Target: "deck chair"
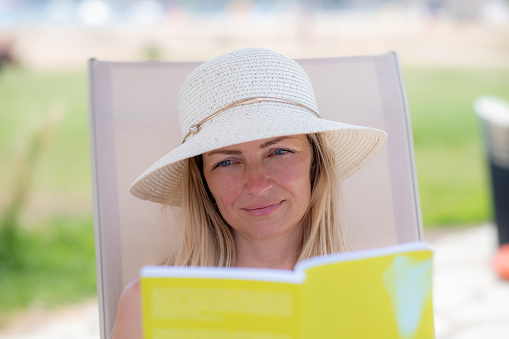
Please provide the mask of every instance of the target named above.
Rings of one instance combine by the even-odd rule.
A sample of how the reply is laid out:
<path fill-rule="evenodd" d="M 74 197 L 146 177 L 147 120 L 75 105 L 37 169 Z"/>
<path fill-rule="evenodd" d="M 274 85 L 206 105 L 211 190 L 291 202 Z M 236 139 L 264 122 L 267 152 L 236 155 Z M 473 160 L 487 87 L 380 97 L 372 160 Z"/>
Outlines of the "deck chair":
<path fill-rule="evenodd" d="M 89 68 L 90 124 L 98 289 L 102 338 L 109 338 L 112 334 L 119 297 L 123 289 L 144 265 L 160 263 L 178 239 L 173 228 L 176 210 L 163 211 L 159 205 L 134 198 L 128 192 L 128 187 L 137 176 L 152 163 L 181 142 L 177 109 L 177 96 L 181 85 L 198 63 L 152 62 L 109 62 L 90 59 Z M 347 217 L 347 241 L 354 250 L 372 248 L 420 240 L 422 236 L 420 209 L 414 163 L 412 138 L 405 91 L 396 53 L 390 53 L 385 55 L 297 60 L 308 73 L 313 84 L 320 112 L 324 118 L 383 129 L 389 134 L 389 141 L 380 153 L 357 173 L 342 183 L 344 212 Z"/>

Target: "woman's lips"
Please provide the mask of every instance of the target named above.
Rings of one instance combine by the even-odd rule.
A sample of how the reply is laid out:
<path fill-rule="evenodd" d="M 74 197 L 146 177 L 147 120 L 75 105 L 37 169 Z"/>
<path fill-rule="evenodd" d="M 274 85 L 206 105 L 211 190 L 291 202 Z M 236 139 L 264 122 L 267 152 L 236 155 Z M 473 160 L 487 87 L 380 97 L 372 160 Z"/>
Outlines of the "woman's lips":
<path fill-rule="evenodd" d="M 256 207 L 244 208 L 245 211 L 250 214 L 254 216 L 265 216 L 269 215 L 277 209 L 284 202 L 282 201 L 276 203 L 265 205 L 266 206 Z"/>

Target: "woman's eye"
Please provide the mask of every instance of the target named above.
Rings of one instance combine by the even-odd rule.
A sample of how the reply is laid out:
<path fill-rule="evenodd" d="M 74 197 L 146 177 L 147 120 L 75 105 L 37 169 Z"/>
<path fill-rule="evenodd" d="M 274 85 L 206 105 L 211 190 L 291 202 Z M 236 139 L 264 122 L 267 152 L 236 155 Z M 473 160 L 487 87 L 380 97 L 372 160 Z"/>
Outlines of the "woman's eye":
<path fill-rule="evenodd" d="M 276 155 L 282 155 L 287 153 L 290 151 L 283 149 L 278 149 L 274 151 L 273 154 Z"/>
<path fill-rule="evenodd" d="M 230 160 L 225 160 L 220 162 L 213 168 L 222 167 L 226 167 L 232 164 L 232 161 Z"/>

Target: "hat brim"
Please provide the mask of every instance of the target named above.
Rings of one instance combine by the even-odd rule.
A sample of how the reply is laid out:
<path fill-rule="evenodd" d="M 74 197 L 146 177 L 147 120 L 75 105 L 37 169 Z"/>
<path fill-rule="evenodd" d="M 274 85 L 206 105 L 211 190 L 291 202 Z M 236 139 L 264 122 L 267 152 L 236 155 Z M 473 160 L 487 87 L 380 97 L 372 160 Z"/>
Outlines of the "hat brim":
<path fill-rule="evenodd" d="M 161 158 L 140 175 L 131 186 L 129 190 L 135 196 L 141 199 L 175 206 L 179 206 L 181 201 L 180 184 L 183 166 L 183 160 L 220 148 L 251 141 L 290 135 L 317 133 L 323 133 L 328 140 L 336 156 L 336 167 L 342 181 L 357 171 L 375 155 L 385 143 L 387 136 L 385 132 L 377 129 L 349 124 L 318 118 L 310 114 L 308 110 L 295 106 L 282 103 L 257 103 L 247 109 L 243 107 L 235 107 L 225 112 L 204 124 L 198 133 L 190 137 L 183 143 Z"/>

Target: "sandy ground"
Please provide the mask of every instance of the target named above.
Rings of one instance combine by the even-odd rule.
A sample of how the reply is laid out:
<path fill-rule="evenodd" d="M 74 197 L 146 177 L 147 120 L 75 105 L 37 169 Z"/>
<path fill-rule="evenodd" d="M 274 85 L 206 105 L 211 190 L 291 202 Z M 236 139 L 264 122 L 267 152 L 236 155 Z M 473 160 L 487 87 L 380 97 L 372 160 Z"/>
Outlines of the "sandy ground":
<path fill-rule="evenodd" d="M 65 338 L 82 339 L 100 338 L 99 319 L 99 315 L 97 299 L 94 298 L 75 305 L 65 306 L 55 310 L 50 311 L 40 310 L 32 310 L 18 316 L 9 321 L 3 329 L 0 329 L 0 338 L 5 339 L 51 339 L 61 339 Z"/>
<path fill-rule="evenodd" d="M 134 61 L 145 60 L 151 55 L 163 60 L 204 60 L 230 50 L 246 47 L 267 47 L 294 58 L 380 54 L 395 50 L 399 54 L 402 64 L 416 66 L 491 67 L 509 67 L 509 23 L 496 25 L 479 22 L 457 21 L 412 15 L 401 11 L 388 9 L 376 13 L 360 15 L 356 13 L 326 13 L 304 16 L 295 13 L 285 16 L 260 18 L 239 13 L 225 17 L 193 17 L 183 14 L 173 16 L 158 26 L 127 26 L 89 27 L 62 25 L 38 27 L 26 26 L 0 32 L 0 39 L 10 37 L 14 39 L 14 51 L 23 65 L 36 69 L 59 68 L 85 69 L 88 58 L 94 57 L 102 60 L 123 61 Z"/>
<path fill-rule="evenodd" d="M 434 248 L 434 268 L 433 295 L 436 335 L 436 339 L 472 339 L 476 338 L 507 339 L 509 331 L 509 282 L 500 280 L 491 269 L 491 259 L 496 249 L 496 229 L 490 225 L 450 230 L 430 230 L 425 233 L 425 238 Z M 0 331 L 0 339 L 59 339 L 67 338 L 86 339 L 99 338 L 99 314 L 96 300 L 89 300 L 80 304 L 68 306 L 52 311 L 32 311 L 13 319 L 9 325 Z"/>

